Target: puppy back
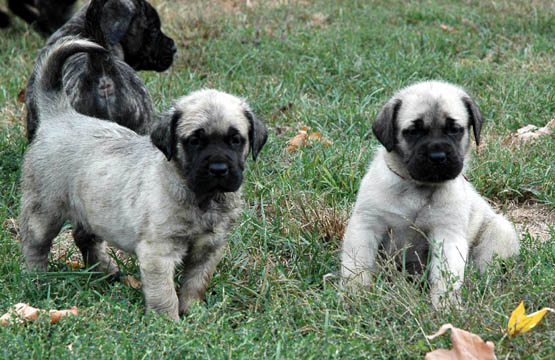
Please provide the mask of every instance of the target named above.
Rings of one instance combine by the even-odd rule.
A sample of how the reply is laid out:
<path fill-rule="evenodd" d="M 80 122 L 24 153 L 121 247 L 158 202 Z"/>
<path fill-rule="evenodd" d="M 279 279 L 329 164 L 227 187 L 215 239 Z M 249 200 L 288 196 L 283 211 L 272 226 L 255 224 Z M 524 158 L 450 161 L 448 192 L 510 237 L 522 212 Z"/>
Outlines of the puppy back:
<path fill-rule="evenodd" d="M 42 59 L 38 65 L 37 77 L 38 89 L 37 95 L 38 99 L 38 103 L 39 119 L 48 118 L 71 107 L 64 90 L 63 91 L 62 74 L 63 66 L 67 59 L 73 55 L 80 52 L 95 53 L 105 53 L 108 51 L 96 43 L 87 40 L 70 37 L 66 37 L 57 41 L 47 54 Z"/>

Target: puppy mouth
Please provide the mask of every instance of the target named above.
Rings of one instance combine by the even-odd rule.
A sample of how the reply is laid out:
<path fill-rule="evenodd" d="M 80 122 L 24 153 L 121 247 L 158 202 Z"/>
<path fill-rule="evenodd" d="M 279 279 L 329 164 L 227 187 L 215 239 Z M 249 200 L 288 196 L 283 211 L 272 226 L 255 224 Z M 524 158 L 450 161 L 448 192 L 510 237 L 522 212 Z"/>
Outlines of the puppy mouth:
<path fill-rule="evenodd" d="M 438 151 L 436 152 L 418 152 L 406 162 L 408 172 L 413 179 L 417 181 L 432 183 L 439 183 L 455 179 L 461 172 L 463 168 L 463 162 L 454 151 Z"/>
<path fill-rule="evenodd" d="M 241 187 L 242 183 L 242 176 L 232 176 L 213 178 L 203 176 L 195 179 L 191 179 L 190 183 L 190 187 L 196 195 L 202 197 L 206 194 L 216 194 L 221 193 L 236 192 Z"/>
<path fill-rule="evenodd" d="M 408 170 L 411 177 L 415 180 L 423 182 L 435 183 L 439 183 L 455 179 L 461 172 L 463 167 L 461 162 L 453 162 L 442 166 L 435 166 L 427 164 L 423 164 L 419 163 L 415 164 L 413 163 L 408 165 Z"/>

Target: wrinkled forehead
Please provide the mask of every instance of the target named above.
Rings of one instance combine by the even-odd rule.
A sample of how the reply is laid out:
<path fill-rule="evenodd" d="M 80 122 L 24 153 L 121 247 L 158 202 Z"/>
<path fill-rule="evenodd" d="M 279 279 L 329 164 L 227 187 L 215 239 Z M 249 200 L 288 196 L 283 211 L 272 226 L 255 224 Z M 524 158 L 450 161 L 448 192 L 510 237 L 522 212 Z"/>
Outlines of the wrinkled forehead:
<path fill-rule="evenodd" d="M 420 119 L 423 120 L 425 125 L 429 125 L 434 122 L 442 122 L 438 125 L 443 125 L 444 119 L 449 118 L 454 119 L 457 124 L 464 127 L 468 122 L 468 113 L 462 98 L 462 94 L 444 93 L 428 93 L 419 93 L 407 94 L 401 98 L 402 104 L 399 110 L 398 115 L 399 122 L 404 126 L 410 126 L 414 120 Z"/>
<path fill-rule="evenodd" d="M 230 128 L 234 128 L 246 138 L 248 134 L 248 121 L 245 114 L 246 108 L 245 104 L 238 98 L 231 96 L 222 96 L 222 94 L 206 94 L 206 96 L 196 99 L 192 99 L 176 104 L 176 110 L 181 111 L 182 115 L 177 127 L 177 133 L 182 137 L 186 137 L 197 130 L 202 129 L 208 134 L 227 134 Z"/>

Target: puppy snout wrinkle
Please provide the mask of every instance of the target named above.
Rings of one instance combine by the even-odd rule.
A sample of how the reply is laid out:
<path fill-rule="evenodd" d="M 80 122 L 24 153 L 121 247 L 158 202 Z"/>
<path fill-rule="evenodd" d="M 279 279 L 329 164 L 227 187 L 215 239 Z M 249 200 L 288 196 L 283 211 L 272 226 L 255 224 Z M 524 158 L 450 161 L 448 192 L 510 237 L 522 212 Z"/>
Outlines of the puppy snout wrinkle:
<path fill-rule="evenodd" d="M 209 166 L 209 174 L 215 177 L 224 177 L 228 175 L 229 173 L 229 168 L 227 164 L 222 162 L 214 162 L 216 163 L 211 163 Z"/>

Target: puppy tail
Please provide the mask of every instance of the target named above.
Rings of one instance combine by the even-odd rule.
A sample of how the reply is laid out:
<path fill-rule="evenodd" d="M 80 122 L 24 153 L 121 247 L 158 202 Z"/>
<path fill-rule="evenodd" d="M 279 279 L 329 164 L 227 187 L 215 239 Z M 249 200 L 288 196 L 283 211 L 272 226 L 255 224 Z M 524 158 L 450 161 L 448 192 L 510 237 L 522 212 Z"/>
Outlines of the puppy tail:
<path fill-rule="evenodd" d="M 55 114 L 63 110 L 71 107 L 71 106 L 63 88 L 62 73 L 64 63 L 69 57 L 79 52 L 96 53 L 107 53 L 107 50 L 95 43 L 87 40 L 70 37 L 65 37 L 54 44 L 51 49 L 38 66 L 38 99 L 39 119 L 49 114 Z"/>

